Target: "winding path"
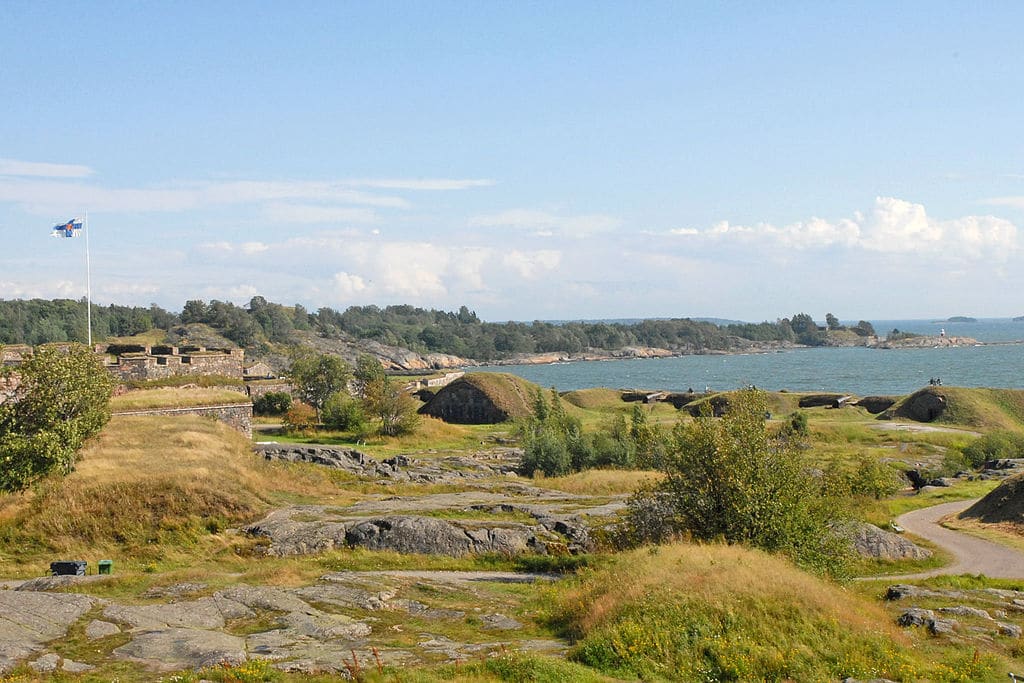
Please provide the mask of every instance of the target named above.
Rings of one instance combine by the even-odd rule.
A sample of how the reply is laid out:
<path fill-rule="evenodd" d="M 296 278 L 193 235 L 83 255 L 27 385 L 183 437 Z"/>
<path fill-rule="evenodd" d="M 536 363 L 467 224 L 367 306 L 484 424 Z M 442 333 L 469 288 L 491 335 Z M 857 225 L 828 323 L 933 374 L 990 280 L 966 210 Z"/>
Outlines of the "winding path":
<path fill-rule="evenodd" d="M 1024 577 L 1024 552 L 967 534 L 942 527 L 938 521 L 944 517 L 961 512 L 975 503 L 978 499 L 957 501 L 911 511 L 897 518 L 897 523 L 909 532 L 933 542 L 953 556 L 953 562 L 948 566 L 926 572 L 896 576 L 876 577 L 890 579 L 894 578 L 909 579 L 926 578 L 939 575 L 983 574 L 987 577 L 1020 579 Z"/>

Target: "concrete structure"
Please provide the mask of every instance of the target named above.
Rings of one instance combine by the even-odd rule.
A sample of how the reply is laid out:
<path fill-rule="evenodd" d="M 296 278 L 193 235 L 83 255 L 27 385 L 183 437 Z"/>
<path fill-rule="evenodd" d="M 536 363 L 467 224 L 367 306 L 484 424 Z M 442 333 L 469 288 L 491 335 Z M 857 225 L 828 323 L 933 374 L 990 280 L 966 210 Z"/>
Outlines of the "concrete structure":
<path fill-rule="evenodd" d="M 108 369 L 123 382 L 152 380 L 184 375 L 206 376 L 214 375 L 243 378 L 244 349 L 207 349 L 203 347 L 179 347 L 164 345 L 145 346 L 141 345 L 96 345 L 95 350 L 109 357 Z"/>

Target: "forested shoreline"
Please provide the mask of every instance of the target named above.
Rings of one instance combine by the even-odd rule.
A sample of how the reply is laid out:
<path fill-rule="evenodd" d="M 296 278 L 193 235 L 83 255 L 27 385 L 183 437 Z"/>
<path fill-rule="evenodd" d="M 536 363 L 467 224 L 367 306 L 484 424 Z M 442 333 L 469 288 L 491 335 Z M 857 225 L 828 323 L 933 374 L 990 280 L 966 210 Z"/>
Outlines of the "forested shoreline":
<path fill-rule="evenodd" d="M 576 353 L 588 350 L 614 351 L 629 347 L 651 347 L 691 353 L 731 350 L 743 341 L 818 346 L 828 343 L 829 331 L 862 337 L 875 334 L 870 322 L 860 321 L 856 326 L 844 326 L 829 312 L 824 329 L 804 312 L 774 322 L 717 324 L 685 318 L 651 319 L 630 323 L 610 322 L 485 322 L 464 305 L 456 311 L 425 309 L 407 305 L 349 307 L 342 312 L 324 306 L 313 313 L 299 304 L 287 306 L 256 296 L 244 307 L 229 302 L 189 300 L 177 314 L 153 304 L 148 307 L 92 304 L 93 340 L 132 336 L 159 330 L 170 332 L 187 324 L 202 323 L 241 347 L 256 349 L 292 344 L 295 331 L 309 331 L 326 338 L 370 340 L 423 353 L 442 353 L 480 361 L 491 361 L 529 353 Z M 86 340 L 87 322 L 85 300 L 62 299 L 0 300 L 0 344 L 33 344 Z"/>

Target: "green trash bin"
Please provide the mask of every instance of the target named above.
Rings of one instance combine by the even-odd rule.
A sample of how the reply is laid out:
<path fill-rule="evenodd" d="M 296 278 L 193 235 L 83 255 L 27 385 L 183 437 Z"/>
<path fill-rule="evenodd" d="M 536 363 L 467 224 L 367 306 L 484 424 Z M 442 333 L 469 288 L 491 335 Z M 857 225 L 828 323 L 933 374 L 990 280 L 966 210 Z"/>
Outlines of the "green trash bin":
<path fill-rule="evenodd" d="M 113 560 L 100 560 L 98 563 L 98 574 L 112 574 L 113 564 Z"/>

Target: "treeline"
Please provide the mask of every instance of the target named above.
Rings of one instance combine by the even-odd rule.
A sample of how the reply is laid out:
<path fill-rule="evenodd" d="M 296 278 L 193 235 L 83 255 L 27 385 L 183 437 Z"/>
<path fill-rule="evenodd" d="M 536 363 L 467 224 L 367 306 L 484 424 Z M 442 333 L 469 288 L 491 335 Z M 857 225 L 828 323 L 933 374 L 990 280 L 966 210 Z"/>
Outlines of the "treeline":
<path fill-rule="evenodd" d="M 739 339 L 760 342 L 782 342 L 818 345 L 827 344 L 830 332 L 850 332 L 862 336 L 875 333 L 869 322 L 863 321 L 852 327 L 841 326 L 835 316 L 827 314 L 827 327 L 819 327 L 809 314 L 802 313 L 773 322 L 722 325 L 688 319 L 651 319 L 634 323 L 588 322 L 549 323 L 545 321 L 486 323 L 465 306 L 451 312 L 404 305 L 386 306 L 352 306 L 341 312 L 327 307 L 311 312 L 300 305 L 286 306 L 255 296 L 246 307 L 220 301 L 188 300 L 179 315 L 158 307 L 92 306 L 94 340 L 134 335 L 155 329 L 170 330 L 180 324 L 203 323 L 242 347 L 257 348 L 270 343 L 290 344 L 294 331 L 311 331 L 323 337 L 365 339 L 422 352 L 445 353 L 484 361 L 508 357 L 515 354 L 552 352 L 573 353 L 592 349 L 613 351 L 630 346 L 646 346 L 686 352 L 733 349 Z M 52 341 L 85 341 L 87 319 L 83 300 L 0 300 L 0 343 L 42 343 Z"/>
<path fill-rule="evenodd" d="M 49 300 L 34 299 L 30 300 L 0 300 L 0 344 L 27 344 L 36 345 L 51 342 L 80 341 L 84 343 L 87 339 L 87 313 L 84 299 L 77 301 L 66 299 Z M 178 322 L 178 316 L 165 310 L 154 304 L 147 308 L 112 305 L 106 307 L 92 305 L 92 326 L 93 338 L 98 341 L 110 337 L 129 336 L 146 332 L 155 328 L 167 330 Z"/>

